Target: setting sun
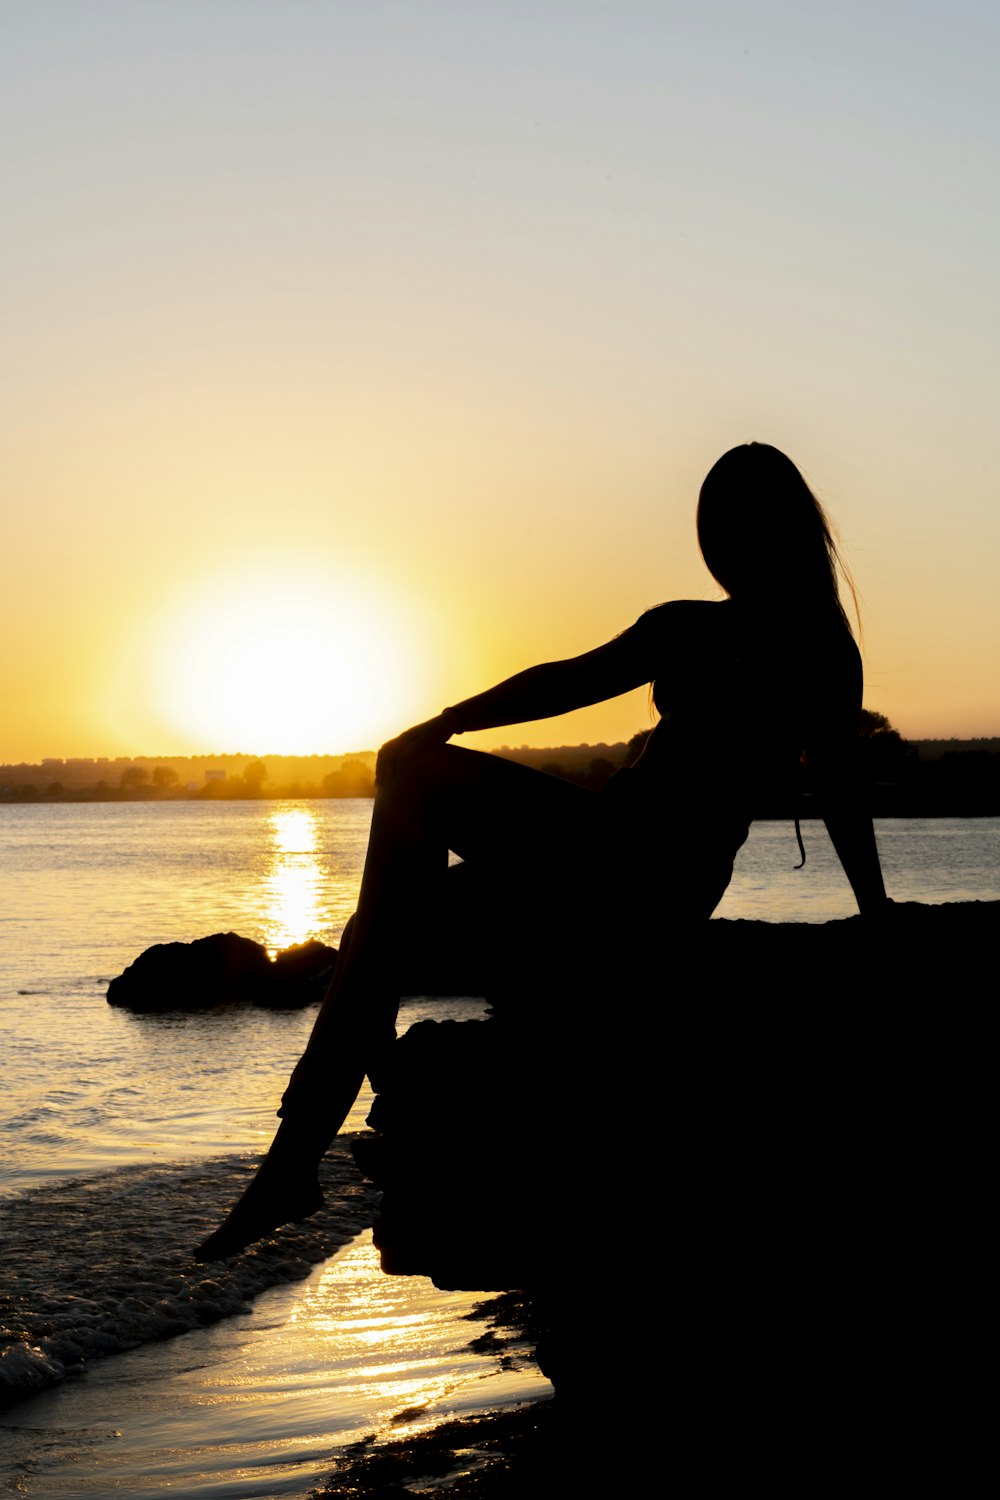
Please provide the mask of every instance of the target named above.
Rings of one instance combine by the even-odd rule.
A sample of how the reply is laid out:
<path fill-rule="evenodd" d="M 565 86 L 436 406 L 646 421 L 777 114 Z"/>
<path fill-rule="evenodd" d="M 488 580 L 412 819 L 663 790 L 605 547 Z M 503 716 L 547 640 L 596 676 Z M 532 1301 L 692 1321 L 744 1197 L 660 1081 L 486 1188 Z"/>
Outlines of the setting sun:
<path fill-rule="evenodd" d="M 163 723 L 165 735 L 219 748 L 266 753 L 303 754 L 376 745 L 425 709 L 427 687 L 413 648 L 413 632 L 397 603 L 362 580 L 337 577 L 308 564 L 269 560 L 224 575 L 201 579 L 187 594 L 172 601 L 153 624 L 145 680 L 149 712 Z"/>

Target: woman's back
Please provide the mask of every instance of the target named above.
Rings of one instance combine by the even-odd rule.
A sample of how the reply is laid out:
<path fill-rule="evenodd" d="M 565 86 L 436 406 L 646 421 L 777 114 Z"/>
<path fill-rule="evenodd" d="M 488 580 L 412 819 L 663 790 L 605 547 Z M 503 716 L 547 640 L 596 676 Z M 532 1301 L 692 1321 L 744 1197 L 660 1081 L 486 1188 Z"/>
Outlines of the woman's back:
<path fill-rule="evenodd" d="M 679 600 L 648 611 L 635 626 L 637 647 L 652 664 L 653 699 L 660 717 L 632 771 L 642 781 L 643 793 L 655 803 L 680 804 L 693 797 L 739 804 L 752 816 L 758 795 L 788 782 L 804 753 L 834 738 L 857 734 L 861 681 L 859 653 L 846 627 L 829 613 L 803 621 L 728 600 L 715 603 Z"/>

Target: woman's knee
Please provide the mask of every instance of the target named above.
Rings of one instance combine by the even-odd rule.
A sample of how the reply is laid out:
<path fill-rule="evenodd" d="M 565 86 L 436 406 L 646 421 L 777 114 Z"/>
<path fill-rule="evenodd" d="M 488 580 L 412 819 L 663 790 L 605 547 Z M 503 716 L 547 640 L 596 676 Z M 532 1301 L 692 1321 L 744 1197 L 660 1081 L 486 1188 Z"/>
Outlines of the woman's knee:
<path fill-rule="evenodd" d="M 393 763 L 390 772 L 377 782 L 372 824 L 372 837 L 381 847 L 387 840 L 408 844 L 424 842 L 440 833 L 441 811 L 455 785 L 449 759 L 442 752 L 449 747 L 436 746 L 415 751 Z"/>
<path fill-rule="evenodd" d="M 433 745 L 412 751 L 392 762 L 391 767 L 376 782 L 376 801 L 389 802 L 398 800 L 407 802 L 431 795 L 461 779 L 461 749 L 448 745 Z"/>

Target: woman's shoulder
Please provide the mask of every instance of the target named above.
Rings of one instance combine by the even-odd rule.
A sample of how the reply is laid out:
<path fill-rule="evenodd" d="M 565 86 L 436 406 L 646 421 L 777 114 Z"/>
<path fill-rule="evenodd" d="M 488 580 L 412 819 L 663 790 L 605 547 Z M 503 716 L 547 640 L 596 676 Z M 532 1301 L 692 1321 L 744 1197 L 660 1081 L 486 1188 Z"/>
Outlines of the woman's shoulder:
<path fill-rule="evenodd" d="M 672 600 L 655 606 L 645 611 L 627 633 L 632 647 L 643 658 L 650 681 L 668 667 L 675 672 L 685 663 L 689 664 L 717 656 L 719 652 L 728 652 L 734 641 L 732 626 L 734 619 L 731 601 Z"/>
<path fill-rule="evenodd" d="M 713 601 L 688 600 L 680 599 L 665 602 L 647 609 L 638 619 L 633 629 L 658 637 L 671 637 L 683 632 L 719 630 L 727 629 L 733 618 L 733 606 L 731 600 Z"/>

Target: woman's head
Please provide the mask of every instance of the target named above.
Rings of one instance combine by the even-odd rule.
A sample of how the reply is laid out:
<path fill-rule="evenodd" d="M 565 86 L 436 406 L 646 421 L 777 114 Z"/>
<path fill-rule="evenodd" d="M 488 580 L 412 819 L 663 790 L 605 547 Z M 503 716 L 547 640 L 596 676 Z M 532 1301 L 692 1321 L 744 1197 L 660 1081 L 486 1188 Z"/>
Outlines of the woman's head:
<path fill-rule="evenodd" d="M 780 450 L 763 443 L 748 443 L 726 452 L 708 472 L 700 492 L 697 519 L 699 544 L 708 569 L 731 598 L 777 601 L 779 596 L 815 607 L 832 605 L 847 622 L 839 597 L 837 574 L 839 558 L 826 515 L 796 466 Z"/>

